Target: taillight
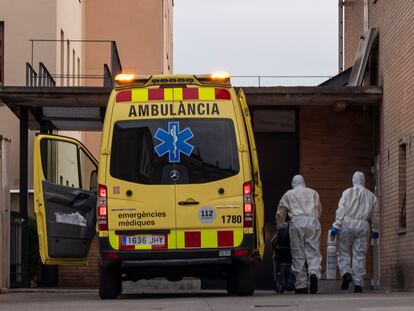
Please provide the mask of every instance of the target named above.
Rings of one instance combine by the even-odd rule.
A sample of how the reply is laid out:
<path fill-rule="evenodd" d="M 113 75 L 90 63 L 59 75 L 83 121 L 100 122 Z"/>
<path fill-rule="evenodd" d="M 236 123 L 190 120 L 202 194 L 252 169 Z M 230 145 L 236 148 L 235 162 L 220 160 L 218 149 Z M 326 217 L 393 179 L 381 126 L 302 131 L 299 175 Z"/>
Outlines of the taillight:
<path fill-rule="evenodd" d="M 234 250 L 233 253 L 234 256 L 244 256 L 248 255 L 248 250 L 246 249 L 241 249 L 237 250 Z"/>
<path fill-rule="evenodd" d="M 103 231 L 107 231 L 108 229 L 108 217 L 107 196 L 107 190 L 106 186 L 102 185 L 98 185 L 98 193 L 97 208 L 97 212 L 98 230 Z"/>
<path fill-rule="evenodd" d="M 119 253 L 115 252 L 105 252 L 102 254 L 105 259 L 111 260 L 115 260 L 119 258 Z"/>
<path fill-rule="evenodd" d="M 243 197 L 244 217 L 244 227 L 253 227 L 253 218 L 254 200 L 253 187 L 252 182 L 245 182 L 243 186 Z"/>

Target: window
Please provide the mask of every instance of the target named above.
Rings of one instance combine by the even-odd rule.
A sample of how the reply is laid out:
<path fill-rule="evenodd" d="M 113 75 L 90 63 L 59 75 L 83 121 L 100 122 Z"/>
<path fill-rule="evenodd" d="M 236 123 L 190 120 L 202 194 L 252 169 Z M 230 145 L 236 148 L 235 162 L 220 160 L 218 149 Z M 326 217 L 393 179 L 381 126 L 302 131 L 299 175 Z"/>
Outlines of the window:
<path fill-rule="evenodd" d="M 93 190 L 97 189 L 97 170 L 95 165 L 87 155 L 82 151 L 84 150 L 80 150 L 79 157 L 82 182 L 82 189 L 87 190 Z"/>
<path fill-rule="evenodd" d="M 170 173 L 173 169 L 178 170 L 181 176 L 179 183 L 204 183 L 223 179 L 238 174 L 239 170 L 238 152 L 233 123 L 230 119 L 161 119 L 157 120 L 119 121 L 115 123 L 113 136 L 110 169 L 110 173 L 113 177 L 133 182 L 145 184 L 171 184 Z M 154 137 L 157 131 L 164 131 L 167 139 L 170 132 L 172 133 L 174 129 L 169 130 L 172 121 L 178 123 L 178 132 L 190 130 L 193 136 L 186 141 L 194 148 L 188 156 L 181 152 L 177 162 L 169 162 L 169 151 L 159 156 L 155 148 L 163 142 Z"/>
<path fill-rule="evenodd" d="M 399 225 L 400 233 L 406 233 L 406 212 L 407 190 L 407 167 L 406 163 L 407 151 L 408 144 L 407 139 L 403 138 L 400 140 L 399 147 L 398 170 L 398 194 L 399 216 Z"/>
<path fill-rule="evenodd" d="M 0 22 L 0 86 L 4 84 L 4 22 Z"/>
<path fill-rule="evenodd" d="M 97 168 L 87 154 L 75 144 L 69 142 L 50 139 L 43 139 L 41 142 L 41 154 L 43 171 L 45 180 L 51 183 L 74 188 L 80 188 L 87 191 L 94 190 L 97 188 L 96 181 Z"/>
<path fill-rule="evenodd" d="M 42 159 L 42 165 L 45 179 L 51 183 L 63 185 L 73 184 L 75 187 L 79 187 L 80 184 L 78 170 L 78 166 L 77 147 L 75 144 L 63 142 L 62 141 L 45 139 L 41 141 Z"/>

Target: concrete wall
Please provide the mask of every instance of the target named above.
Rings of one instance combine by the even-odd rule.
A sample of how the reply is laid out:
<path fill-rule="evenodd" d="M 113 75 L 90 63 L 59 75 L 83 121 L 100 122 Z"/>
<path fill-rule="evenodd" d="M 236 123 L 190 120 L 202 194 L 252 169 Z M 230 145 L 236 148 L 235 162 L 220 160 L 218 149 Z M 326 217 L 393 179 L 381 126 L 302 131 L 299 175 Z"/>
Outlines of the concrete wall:
<path fill-rule="evenodd" d="M 35 1 L 29 0 L 2 0 L 0 4 L 0 20 L 4 21 L 5 41 L 4 49 L 5 59 L 5 71 L 4 75 L 5 85 L 25 85 L 25 70 L 26 62 L 31 62 L 32 56 L 32 51 L 29 39 L 50 39 L 55 40 L 60 39 L 60 32 L 62 28 L 65 33 L 65 38 L 76 39 L 83 39 L 83 2 L 73 1 L 39 0 Z M 12 139 L 11 150 L 11 186 L 14 190 L 19 188 L 19 123 L 17 118 L 6 106 L 0 106 L 0 134 Z M 35 42 L 33 52 L 33 67 L 37 73 L 39 62 L 43 62 L 51 74 L 60 74 L 60 43 L 52 42 Z M 33 187 L 32 177 L 33 173 L 33 141 L 34 133 L 29 132 L 29 190 Z M 74 43 L 69 51 L 72 58 L 72 49 L 75 48 L 75 55 L 83 55 L 82 45 Z M 12 207 L 15 211 L 18 207 L 12 203 Z M 65 53 L 65 63 L 68 57 Z M 70 71 L 73 66 L 70 62 Z"/>
<path fill-rule="evenodd" d="M 52 0 L 41 0 L 37 1 L 25 0 L 16 1 L 12 0 L 2 0 L 0 3 L 0 20 L 4 22 L 4 32 L 5 36 L 4 47 L 4 61 L 5 65 L 4 77 L 5 85 L 16 85 L 20 86 L 25 85 L 25 70 L 26 62 L 31 62 L 31 45 L 28 39 L 45 39 L 54 38 L 54 32 L 56 21 L 56 1 Z M 5 106 L 0 106 L 0 134 L 11 139 L 11 187 L 15 189 L 19 187 L 19 125 L 17 117 Z M 40 60 L 49 68 L 53 68 L 56 61 L 53 46 L 49 45 L 39 45 L 35 44 L 32 64 L 38 64 Z M 29 188 L 32 188 L 32 165 L 33 133 L 29 133 Z M 37 65 L 34 69 L 38 72 Z"/>
<path fill-rule="evenodd" d="M 150 74 L 169 73 L 172 69 L 172 43 L 166 43 L 167 39 L 172 38 L 172 0 L 127 0 L 115 2 L 111 0 L 87 0 L 86 5 L 86 39 L 95 40 L 115 40 L 122 62 L 124 72 L 132 72 L 138 74 Z M 109 43 L 91 43 L 86 46 L 86 73 L 91 74 L 103 74 L 102 63 L 110 64 L 110 54 Z M 167 53 L 171 59 L 169 72 L 164 63 Z"/>
<path fill-rule="evenodd" d="M 414 63 L 414 44 L 412 37 L 414 30 L 414 2 L 410 0 L 369 2 L 369 26 L 379 28 L 379 81 L 383 89 L 383 100 L 380 119 L 381 128 L 380 133 L 381 173 L 381 286 L 385 289 L 414 291 L 414 265 L 412 259 L 414 255 L 414 210 L 413 206 L 414 198 L 414 160 L 411 148 L 411 143 L 408 144 L 405 159 L 400 154 L 399 140 L 404 137 L 409 141 L 414 138 L 414 113 L 412 107 L 412 103 L 414 99 L 413 81 Z M 362 6 L 352 10 L 348 10 L 345 27 L 349 29 L 348 33 L 353 33 L 345 43 L 345 53 L 352 54 L 354 50 L 354 43 L 362 34 L 359 22 L 356 17 L 362 15 Z M 406 228 L 402 229 L 399 224 L 404 192 L 407 191 L 406 210 Z M 406 190 L 402 185 L 403 172 L 401 168 L 405 162 Z"/>
<path fill-rule="evenodd" d="M 61 30 L 64 34 L 64 40 L 84 40 L 84 17 L 85 1 L 78 1 L 73 0 L 69 1 L 56 1 L 56 24 L 54 38 L 61 39 Z M 66 41 L 63 45 L 63 60 L 62 57 L 62 45 L 59 41 L 56 45 L 56 67 L 54 72 L 66 75 L 76 75 L 83 74 L 84 60 L 84 48 L 85 44 L 80 42 L 71 42 L 69 45 L 69 56 L 68 53 L 68 45 Z M 78 86 L 78 78 L 69 77 L 71 78 L 60 79 L 60 85 L 71 86 Z M 78 66 L 77 61 L 78 57 L 80 61 L 80 72 L 78 72 Z M 63 72 L 60 70 L 63 66 Z M 72 58 L 74 54 L 76 58 Z"/>
<path fill-rule="evenodd" d="M 5 81 L 5 85 L 25 85 L 25 66 L 26 62 L 31 62 L 31 45 L 28 39 L 55 39 L 56 17 L 56 0 L 40 0 L 36 1 L 28 0 L 2 0 L 0 3 L 0 20 L 4 21 L 5 35 L 5 70 L 4 75 Z M 53 68 L 56 61 L 54 48 L 54 43 L 49 44 L 35 44 L 33 64 L 37 64 L 40 60 L 49 68 Z"/>
<path fill-rule="evenodd" d="M 163 0 L 163 15 L 164 13 L 163 20 L 163 55 L 162 57 L 163 61 L 163 65 L 162 72 L 167 74 L 173 72 L 173 17 L 173 2 L 170 0 Z"/>

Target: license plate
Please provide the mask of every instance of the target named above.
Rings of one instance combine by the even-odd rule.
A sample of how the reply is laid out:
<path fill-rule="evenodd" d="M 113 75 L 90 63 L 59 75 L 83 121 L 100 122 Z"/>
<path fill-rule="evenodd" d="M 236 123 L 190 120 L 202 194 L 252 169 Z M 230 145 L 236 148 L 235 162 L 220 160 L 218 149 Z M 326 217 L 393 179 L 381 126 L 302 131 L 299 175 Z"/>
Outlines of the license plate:
<path fill-rule="evenodd" d="M 161 235 L 137 235 L 135 236 L 123 236 L 122 239 L 122 245 L 128 246 L 133 245 L 143 246 L 147 245 L 154 246 L 165 246 L 166 239 L 165 236 Z"/>

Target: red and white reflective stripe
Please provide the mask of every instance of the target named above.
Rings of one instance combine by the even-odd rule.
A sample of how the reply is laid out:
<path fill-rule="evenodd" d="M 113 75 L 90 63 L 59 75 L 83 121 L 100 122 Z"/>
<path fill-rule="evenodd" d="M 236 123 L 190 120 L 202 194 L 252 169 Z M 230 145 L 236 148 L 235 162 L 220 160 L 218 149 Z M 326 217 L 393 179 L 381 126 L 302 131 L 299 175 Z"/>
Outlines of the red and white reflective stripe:
<path fill-rule="evenodd" d="M 107 231 L 108 229 L 108 217 L 107 196 L 107 189 L 105 185 L 98 185 L 98 190 L 97 211 L 97 215 L 98 227 L 99 231 Z"/>
<path fill-rule="evenodd" d="M 207 89 L 209 88 L 153 88 L 149 89 L 139 89 L 141 95 L 138 99 L 134 100 L 134 92 L 138 92 L 138 89 L 128 90 L 119 91 L 116 96 L 116 103 L 131 102 L 141 102 L 156 101 L 171 100 L 171 94 L 177 94 L 174 98 L 176 100 L 206 100 L 203 95 L 203 90 Z M 211 88 L 212 92 L 208 100 L 231 100 L 231 95 L 228 89 L 222 88 Z"/>
<path fill-rule="evenodd" d="M 233 247 L 234 245 L 234 236 L 233 231 L 218 231 L 217 233 L 217 237 L 218 247 Z"/>
<path fill-rule="evenodd" d="M 244 227 L 247 228 L 252 228 L 253 226 L 253 215 L 254 203 L 254 199 L 253 186 L 251 181 L 244 183 L 243 188 L 243 197 L 244 217 Z"/>
<path fill-rule="evenodd" d="M 131 90 L 126 90 L 128 91 L 121 91 L 117 93 L 116 98 L 116 102 L 130 102 L 132 99 L 132 94 Z"/>
<path fill-rule="evenodd" d="M 191 100 L 198 99 L 199 97 L 199 95 L 198 88 L 184 88 L 182 89 L 183 95 L 183 100 Z"/>
<path fill-rule="evenodd" d="M 149 89 L 148 92 L 148 100 L 164 100 L 165 97 L 164 94 L 165 89 L 161 89 L 161 88 L 159 89 Z"/>
<path fill-rule="evenodd" d="M 199 231 L 190 231 L 184 233 L 185 248 L 200 248 L 201 246 L 201 232 Z"/>

